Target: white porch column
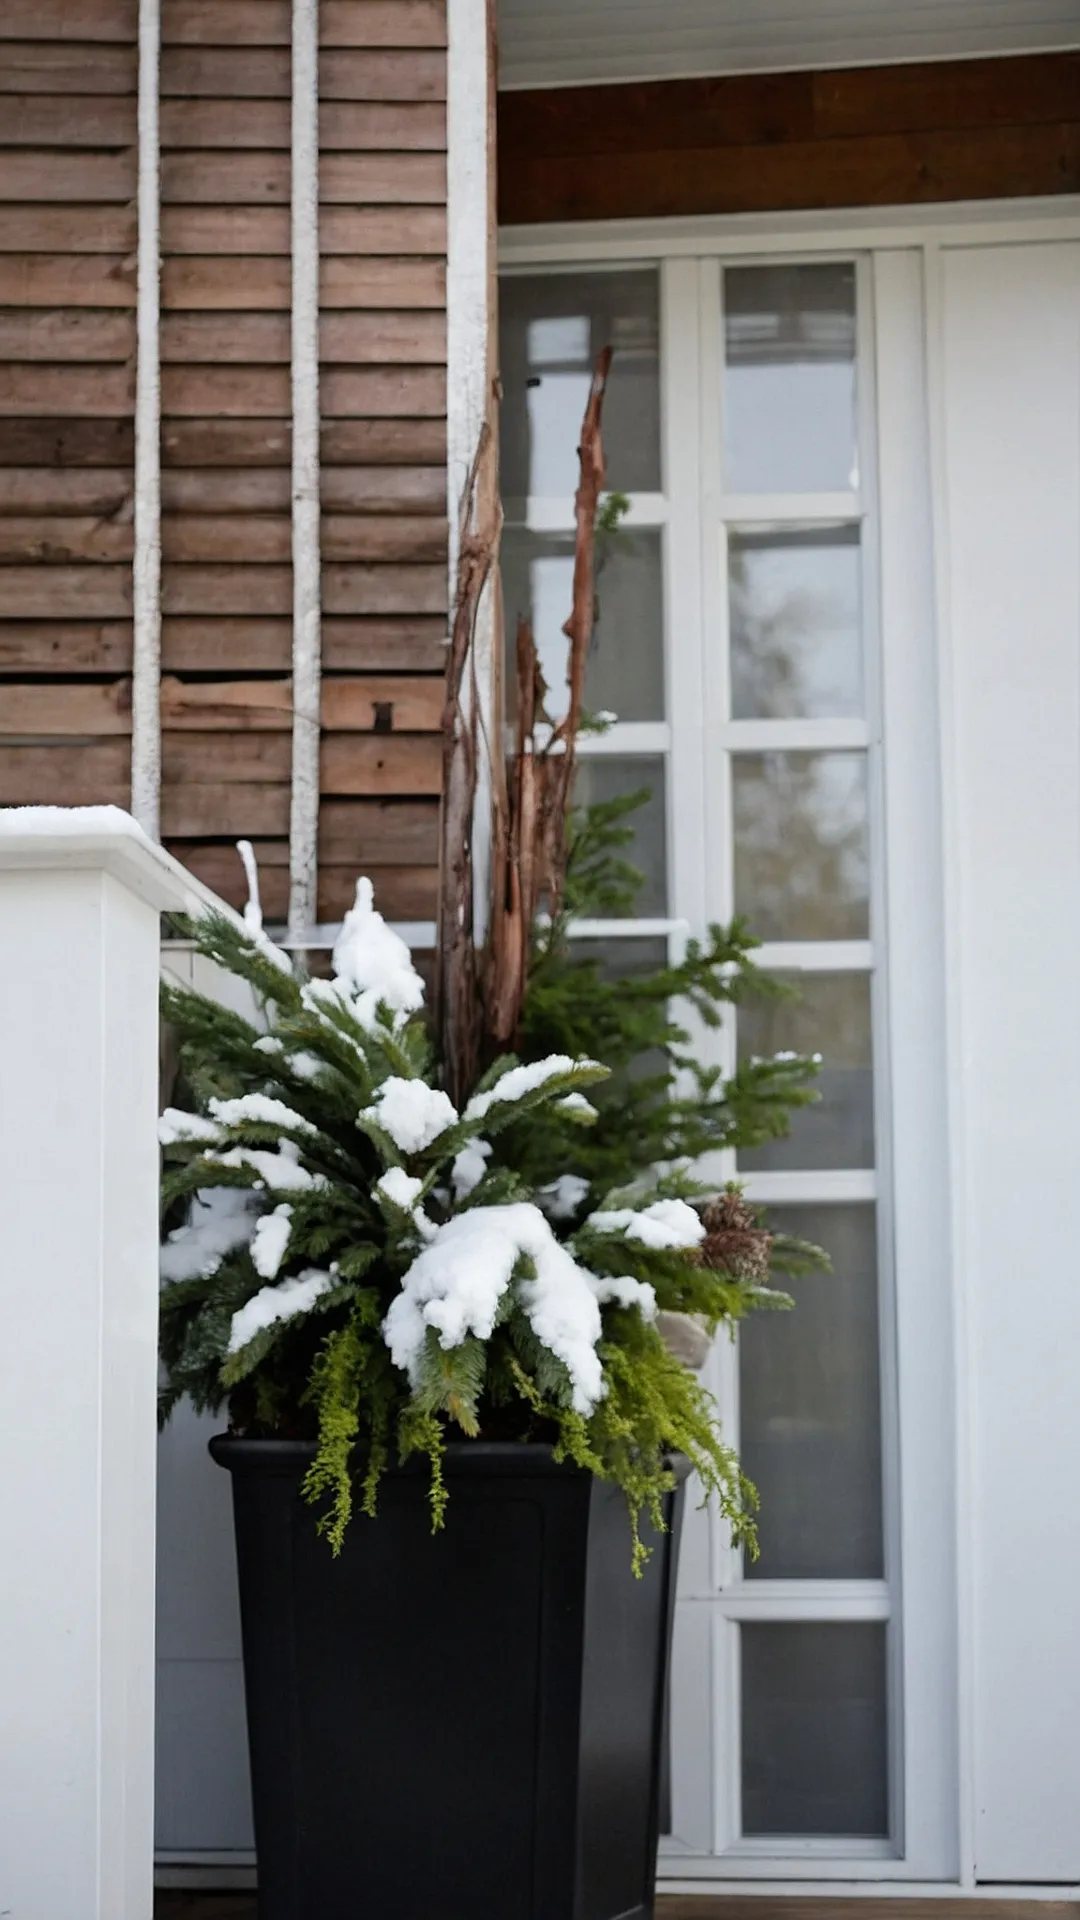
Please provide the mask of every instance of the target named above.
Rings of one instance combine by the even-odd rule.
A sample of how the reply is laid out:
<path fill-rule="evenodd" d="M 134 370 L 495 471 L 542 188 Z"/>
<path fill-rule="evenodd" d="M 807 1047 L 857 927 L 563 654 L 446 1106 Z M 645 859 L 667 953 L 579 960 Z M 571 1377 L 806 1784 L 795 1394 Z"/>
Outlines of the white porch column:
<path fill-rule="evenodd" d="M 1080 949 L 1080 584 L 1076 550 L 1080 503 L 1080 242 L 945 248 L 939 286 L 942 497 L 939 510 L 946 665 L 946 869 L 957 1347 L 960 1364 L 960 1635 L 969 1860 L 980 1883 L 1074 1885 L 1080 1878 L 1080 1668 L 1077 1633 L 1080 1557 L 1077 1229 L 1078 1174 L 1076 1104 L 1080 1072 L 1077 954 Z"/>
<path fill-rule="evenodd" d="M 152 1905 L 153 1684 L 158 1168 L 157 1144 L 159 914 L 195 905 L 203 891 L 118 808 L 0 811 L 0 1394 L 0 1911 L 25 1920 L 150 1920 Z"/>

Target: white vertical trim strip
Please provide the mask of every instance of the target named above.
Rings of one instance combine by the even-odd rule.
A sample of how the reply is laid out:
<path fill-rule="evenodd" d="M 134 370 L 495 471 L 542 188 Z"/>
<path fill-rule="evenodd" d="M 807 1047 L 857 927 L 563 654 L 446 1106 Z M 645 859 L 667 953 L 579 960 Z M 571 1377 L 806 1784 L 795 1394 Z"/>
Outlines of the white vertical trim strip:
<path fill-rule="evenodd" d="M 290 830 L 289 930 L 294 934 L 317 920 L 317 848 L 319 793 L 321 642 L 319 401 L 318 0 L 292 0 L 291 228 L 292 272 L 291 370 L 292 388 L 293 731 Z"/>
<path fill-rule="evenodd" d="M 456 598 L 461 503 L 487 412 L 491 342 L 491 277 L 494 259 L 494 214 L 490 160 L 490 0 L 447 0 L 447 406 L 448 608 L 451 623 Z M 495 601 L 490 580 L 478 608 L 474 646 L 475 678 L 488 740 L 495 741 L 496 643 Z M 481 755 L 473 828 L 474 922 L 478 940 L 484 935 L 490 855 L 490 771 Z"/>
<path fill-rule="evenodd" d="M 492 242 L 488 227 L 489 187 L 488 0 L 448 0 L 447 111 L 447 466 L 449 514 L 449 581 L 452 595 L 456 585 L 459 534 L 458 510 L 475 453 L 487 406 L 489 259 Z"/>
<path fill-rule="evenodd" d="M 966 1008 L 961 990 L 961 931 L 966 890 L 960 857 L 960 813 L 957 710 L 952 620 L 946 383 L 944 266 L 942 246 L 932 240 L 925 247 L 923 296 L 927 371 L 930 489 L 933 533 L 934 603 L 937 651 L 941 788 L 941 887 L 943 900 L 945 1117 L 948 1140 L 948 1188 L 950 1211 L 947 1243 L 949 1263 L 955 1429 L 955 1624 L 957 1655 L 957 1714 L 956 1735 L 958 1863 L 960 1886 L 970 1893 L 976 1886 L 975 1731 L 974 1552 L 973 1385 L 970 1366 L 972 1330 L 967 1224 L 969 1189 L 965 1152 L 964 1093 L 968 1049 Z"/>
<path fill-rule="evenodd" d="M 160 345 L 160 139 L 159 130 L 160 0 L 140 0 L 138 20 L 137 358 L 135 410 L 131 810 L 138 823 L 153 839 L 159 837 L 161 766 L 160 683 L 161 619 Z"/>
<path fill-rule="evenodd" d="M 898 1384 L 896 1479 L 891 1498 L 899 1522 L 898 1579 L 893 1579 L 903 1675 L 904 1854 L 924 1874 L 952 1875 L 958 1868 L 957 1817 L 954 1487 L 950 1467 L 954 1438 L 946 1049 L 946 991 L 938 679 L 923 263 L 920 249 L 881 251 L 873 257 L 877 440 L 878 528 L 882 742 L 882 865 L 888 888 L 888 925 L 875 992 L 875 1075 L 880 1085 L 878 1125 L 882 1228 L 892 1247 L 890 1316 Z"/>

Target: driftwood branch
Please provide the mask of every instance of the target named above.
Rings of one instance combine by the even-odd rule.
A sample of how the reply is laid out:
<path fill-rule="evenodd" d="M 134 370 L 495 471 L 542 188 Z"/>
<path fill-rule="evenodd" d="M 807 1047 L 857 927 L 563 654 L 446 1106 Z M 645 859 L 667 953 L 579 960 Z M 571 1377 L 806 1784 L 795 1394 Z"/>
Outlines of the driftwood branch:
<path fill-rule="evenodd" d="M 515 652 L 516 718 L 509 754 L 504 753 L 500 704 L 496 697 L 489 737 L 475 680 L 477 620 L 485 588 L 492 581 L 498 634 L 502 624 L 497 558 L 501 521 L 493 418 L 484 425 L 462 503 L 457 584 L 448 656 L 443 720 L 443 789 L 435 1007 L 447 1091 L 459 1105 L 485 1064 L 517 1041 L 528 982 L 532 930 L 543 904 L 557 910 L 565 890 L 567 813 L 571 804 L 588 653 L 595 620 L 595 529 L 605 475 L 600 421 L 612 353 L 608 347 L 598 357 L 582 426 L 575 510 L 575 549 L 571 611 L 563 629 L 568 641 L 566 715 L 550 729 L 544 705 L 545 688 L 530 622 L 518 621 Z M 483 955 L 476 952 L 474 924 L 474 823 L 482 760 L 486 752 L 490 775 L 491 838 L 487 935 Z M 498 691 L 499 661 L 492 663 Z"/>
<path fill-rule="evenodd" d="M 568 641 L 568 711 L 542 747 L 537 732 L 545 720 L 543 682 L 530 623 L 519 620 L 516 643 L 517 716 L 511 763 L 506 782 L 507 811 L 496 823 L 498 846 L 485 966 L 485 1031 L 492 1054 L 515 1045 L 527 988 L 532 929 L 542 903 L 556 910 L 565 887 L 567 814 L 571 803 L 588 652 L 595 621 L 595 528 L 604 481 L 601 419 L 612 350 L 607 347 L 598 358 L 583 422 L 579 452 L 579 481 L 575 501 L 575 549 L 571 611 L 563 629 Z"/>
<path fill-rule="evenodd" d="M 461 504 L 456 591 L 447 660 L 442 725 L 443 776 L 434 1010 L 450 1097 L 460 1101 L 476 1077 L 480 1037 L 474 921 L 473 832 L 483 728 L 474 664 L 477 624 L 482 598 L 496 564 L 501 521 L 498 487 L 497 440 L 490 414 L 483 426 Z"/>

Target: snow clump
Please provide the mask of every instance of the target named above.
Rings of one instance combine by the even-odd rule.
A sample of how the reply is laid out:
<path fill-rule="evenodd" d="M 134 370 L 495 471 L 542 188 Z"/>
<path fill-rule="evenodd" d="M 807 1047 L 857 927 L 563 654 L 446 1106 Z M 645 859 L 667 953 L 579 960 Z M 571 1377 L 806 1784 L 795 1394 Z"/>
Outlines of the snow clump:
<path fill-rule="evenodd" d="M 309 1311 L 316 1301 L 334 1286 L 332 1274 L 316 1269 L 309 1269 L 300 1275 L 286 1280 L 275 1286 L 264 1287 L 233 1315 L 227 1351 L 232 1354 L 244 1347 L 261 1331 L 279 1322 Z"/>
<path fill-rule="evenodd" d="M 392 1012 L 395 1029 L 423 1005 L 424 985 L 412 964 L 410 949 L 374 908 L 372 882 L 364 876 L 357 881 L 355 902 L 344 920 L 332 953 L 337 984 L 347 992 L 352 1013 L 367 1031 L 375 1031 L 379 1006 L 385 1006 Z"/>
<path fill-rule="evenodd" d="M 468 1122 L 483 1119 L 494 1105 L 518 1101 L 550 1081 L 582 1068 L 598 1068 L 598 1063 L 587 1059 L 575 1059 L 569 1056 L 554 1054 L 542 1060 L 511 1068 L 500 1077 L 493 1087 L 472 1096 L 465 1109 L 464 1117 Z"/>
<path fill-rule="evenodd" d="M 459 1119 L 457 1111 L 444 1091 L 429 1086 L 424 1080 L 389 1076 L 378 1090 L 373 1105 L 363 1110 L 358 1118 L 379 1126 L 403 1153 L 412 1154 L 423 1151 Z"/>
<path fill-rule="evenodd" d="M 590 1181 L 583 1176 L 572 1173 L 563 1173 L 550 1183 L 539 1190 L 537 1197 L 538 1203 L 546 1214 L 554 1220 L 567 1220 L 575 1214 L 589 1193 Z"/>
<path fill-rule="evenodd" d="M 225 1167 L 251 1167 L 259 1176 L 258 1185 L 277 1192 L 305 1192 L 327 1188 L 330 1183 L 324 1175 L 312 1172 L 300 1163 L 299 1147 L 292 1140 L 280 1139 L 276 1153 L 269 1150 L 238 1146 L 226 1151 L 209 1153 L 206 1158 Z"/>
<path fill-rule="evenodd" d="M 565 1364 L 571 1383 L 573 1408 L 584 1416 L 591 1413 L 606 1392 L 597 1347 L 602 1331 L 597 1285 L 610 1286 L 580 1268 L 535 1205 L 523 1202 L 473 1210 L 453 1217 L 438 1228 L 430 1244 L 413 1261 L 382 1325 L 393 1362 L 407 1373 L 415 1390 L 419 1380 L 427 1328 L 434 1328 L 444 1349 L 459 1347 L 470 1334 L 483 1341 L 492 1335 L 502 1299 L 523 1261 L 532 1265 L 532 1276 L 515 1280 L 518 1298 L 538 1339 Z"/>
<path fill-rule="evenodd" d="M 250 840 L 239 840 L 236 849 L 244 867 L 250 894 L 243 911 L 244 928 L 255 946 L 282 971 L 293 977 L 293 968 L 291 958 L 270 940 L 264 929 L 256 858 Z"/>
<path fill-rule="evenodd" d="M 226 1255 L 250 1241 L 256 1222 L 250 1190 L 230 1187 L 213 1187 L 200 1190 L 193 1196 L 188 1221 L 170 1233 L 160 1249 L 160 1276 L 163 1283 L 206 1277 L 214 1273 Z"/>
<path fill-rule="evenodd" d="M 646 1320 L 655 1320 L 657 1313 L 657 1303 L 654 1289 L 649 1283 L 640 1281 L 632 1277 L 600 1276 L 588 1275 L 596 1297 L 601 1304 L 612 1303 L 627 1307 L 637 1307 Z"/>
<path fill-rule="evenodd" d="M 234 1127 L 249 1123 L 278 1127 L 313 1135 L 318 1131 L 314 1125 L 283 1102 L 263 1094 L 254 1092 L 232 1099 L 210 1099 L 209 1105 L 212 1116 L 221 1126 Z"/>
<path fill-rule="evenodd" d="M 302 1049 L 295 1051 L 288 1049 L 278 1037 L 271 1035 L 264 1035 L 254 1042 L 254 1049 L 270 1057 L 282 1059 L 294 1075 L 305 1080 L 313 1080 L 319 1073 L 325 1064 L 313 1054 Z"/>
<path fill-rule="evenodd" d="M 705 1236 L 705 1230 L 696 1211 L 681 1199 L 660 1199 L 641 1211 L 630 1208 L 593 1212 L 584 1224 L 603 1234 L 623 1233 L 627 1239 L 636 1240 L 655 1250 L 683 1250 L 699 1245 Z"/>
<path fill-rule="evenodd" d="M 169 1107 L 160 1115 L 158 1123 L 158 1140 L 164 1146 L 190 1142 L 217 1144 L 221 1138 L 221 1128 L 216 1122 L 204 1116 L 175 1108 Z"/>
<path fill-rule="evenodd" d="M 259 1275 L 268 1281 L 276 1279 L 286 1252 L 290 1236 L 293 1207 L 288 1203 L 283 1203 L 257 1221 L 251 1248 L 252 1261 Z"/>
<path fill-rule="evenodd" d="M 467 1143 L 456 1155 L 451 1168 L 451 1181 L 455 1200 L 459 1203 L 471 1193 L 484 1177 L 488 1160 L 492 1151 L 491 1144 L 485 1140 L 478 1138 Z"/>
<path fill-rule="evenodd" d="M 411 1176 L 401 1167 L 391 1167 L 385 1171 L 375 1183 L 376 1190 L 381 1193 L 396 1207 L 409 1216 L 423 1239 L 430 1240 L 437 1230 L 434 1222 L 430 1220 L 418 1203 L 424 1184 L 421 1179 Z"/>

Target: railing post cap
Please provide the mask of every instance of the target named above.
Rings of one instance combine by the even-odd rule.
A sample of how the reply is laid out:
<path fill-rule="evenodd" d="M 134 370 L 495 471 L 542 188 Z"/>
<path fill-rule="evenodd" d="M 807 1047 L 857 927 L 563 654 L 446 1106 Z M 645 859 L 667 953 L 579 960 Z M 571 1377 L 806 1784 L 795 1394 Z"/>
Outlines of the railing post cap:
<path fill-rule="evenodd" d="M 158 910 L 199 916 L 209 908 L 229 911 L 217 897 L 159 845 L 152 841 L 129 813 L 116 806 L 76 807 L 34 806 L 0 809 L 0 872 L 104 870 L 125 883 L 133 893 Z"/>

